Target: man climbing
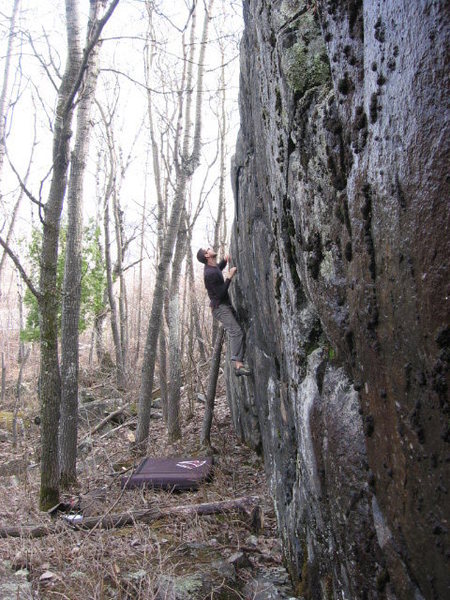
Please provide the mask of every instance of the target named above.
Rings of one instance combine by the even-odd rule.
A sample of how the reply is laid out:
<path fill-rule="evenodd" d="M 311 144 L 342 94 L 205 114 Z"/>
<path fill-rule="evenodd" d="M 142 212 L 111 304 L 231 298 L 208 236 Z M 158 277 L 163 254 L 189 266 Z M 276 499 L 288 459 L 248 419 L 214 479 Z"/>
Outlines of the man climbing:
<path fill-rule="evenodd" d="M 206 249 L 201 248 L 197 254 L 197 259 L 205 265 L 204 270 L 204 280 L 206 289 L 209 297 L 213 318 L 220 322 L 228 334 L 230 345 L 231 355 L 231 359 L 234 363 L 234 371 L 236 376 L 247 376 L 252 374 L 250 368 L 243 363 L 244 349 L 244 335 L 242 330 L 235 317 L 234 311 L 228 293 L 228 289 L 232 279 L 237 271 L 236 267 L 229 268 L 227 275 L 225 279 L 222 272 L 229 260 L 228 255 L 219 263 L 217 263 L 217 253 L 210 247 Z"/>

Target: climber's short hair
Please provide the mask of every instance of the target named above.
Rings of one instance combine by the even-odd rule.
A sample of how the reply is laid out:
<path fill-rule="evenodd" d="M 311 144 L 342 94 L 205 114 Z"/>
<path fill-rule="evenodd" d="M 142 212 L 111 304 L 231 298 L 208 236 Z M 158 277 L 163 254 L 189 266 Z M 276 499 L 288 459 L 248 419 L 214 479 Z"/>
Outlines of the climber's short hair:
<path fill-rule="evenodd" d="M 197 253 L 197 257 L 198 261 L 204 264 L 207 264 L 207 260 L 205 256 L 205 250 L 202 248 L 200 248 Z"/>

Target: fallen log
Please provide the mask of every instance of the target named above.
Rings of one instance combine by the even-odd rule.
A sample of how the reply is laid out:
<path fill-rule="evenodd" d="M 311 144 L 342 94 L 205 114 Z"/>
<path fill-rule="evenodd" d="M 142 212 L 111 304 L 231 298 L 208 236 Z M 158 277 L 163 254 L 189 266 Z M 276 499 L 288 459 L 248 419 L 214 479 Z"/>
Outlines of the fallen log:
<path fill-rule="evenodd" d="M 27 525 L 16 527 L 0 527 L 0 538 L 16 537 L 27 538 L 38 538 L 58 533 L 67 529 L 62 524 L 58 524 L 58 526 L 50 525 L 44 525 L 40 526 L 34 525 Z"/>
<path fill-rule="evenodd" d="M 137 522 L 150 523 L 165 517 L 183 517 L 202 516 L 218 514 L 227 514 L 233 512 L 238 512 L 246 516 L 246 522 L 255 525 L 255 519 L 259 521 L 261 510 L 258 497 L 249 496 L 230 500 L 206 503 L 158 508 L 152 508 L 106 515 L 98 517 L 81 517 L 81 519 L 71 519 L 64 517 L 55 525 L 42 526 L 31 525 L 19 527 L 0 527 L 0 538 L 17 537 L 37 538 L 70 530 L 112 529 L 132 525 Z"/>

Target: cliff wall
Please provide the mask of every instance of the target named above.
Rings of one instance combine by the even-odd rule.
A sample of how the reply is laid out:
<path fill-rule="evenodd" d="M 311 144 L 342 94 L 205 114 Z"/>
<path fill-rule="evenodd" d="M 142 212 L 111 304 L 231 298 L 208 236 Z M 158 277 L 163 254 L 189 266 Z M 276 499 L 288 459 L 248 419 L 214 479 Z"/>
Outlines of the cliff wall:
<path fill-rule="evenodd" d="M 241 439 L 263 453 L 290 570 L 301 594 L 308 598 L 397 598 L 401 599 L 442 598 L 448 595 L 449 417 L 448 396 L 449 326 L 449 93 L 449 5 L 443 0 L 339 0 L 244 0 L 245 30 L 241 47 L 240 130 L 233 167 L 236 214 L 231 252 L 239 273 L 232 285 L 235 305 L 247 335 L 247 360 L 254 370 L 254 377 L 237 379 L 228 372 L 228 395 L 236 429 Z"/>

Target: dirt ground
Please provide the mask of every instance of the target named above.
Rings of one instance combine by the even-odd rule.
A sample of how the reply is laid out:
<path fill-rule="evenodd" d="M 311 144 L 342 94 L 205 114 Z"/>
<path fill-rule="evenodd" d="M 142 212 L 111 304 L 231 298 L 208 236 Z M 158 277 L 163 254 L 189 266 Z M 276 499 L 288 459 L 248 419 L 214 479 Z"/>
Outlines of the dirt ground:
<path fill-rule="evenodd" d="M 244 496 L 259 496 L 264 514 L 264 526 L 261 532 L 253 531 L 246 518 L 237 514 L 164 518 L 149 524 L 138 523 L 120 529 L 77 531 L 61 526 L 59 531 L 36 539 L 8 538 L 0 540 L 0 599 L 14 598 L 117 599 L 195 598 L 226 599 L 242 598 L 266 600 L 292 596 L 283 565 L 275 518 L 261 458 L 238 441 L 232 427 L 222 378 L 220 376 L 211 439 L 216 453 L 213 481 L 201 485 L 197 492 L 170 493 L 150 490 L 121 490 L 120 478 L 136 462 L 131 453 L 133 421 L 116 430 L 113 435 L 101 437 L 119 424 L 110 424 L 90 437 L 78 460 L 79 470 L 78 487 L 60 498 L 81 507 L 85 516 L 98 516 L 152 507 L 163 507 L 233 499 Z M 57 521 L 38 510 L 39 464 L 39 426 L 32 421 L 38 409 L 34 400 L 23 415 L 24 424 L 18 435 L 18 446 L 13 450 L 10 433 L 0 437 L 0 527 L 34 524 L 52 528 Z M 188 420 L 183 418 L 183 439 L 175 444 L 168 444 L 163 419 L 152 419 L 148 456 L 202 457 L 199 441 L 204 405 L 196 403 L 194 416 Z M 118 394 L 106 380 L 99 384 L 85 376 L 83 394 L 97 400 Z M 85 423 L 80 431 L 79 440 L 87 436 L 89 429 Z M 122 395 L 122 403 L 133 401 L 132 392 Z M 186 401 L 183 397 L 182 412 L 187 413 Z M 1 411 L 10 410 L 12 406 L 2 406 Z"/>

